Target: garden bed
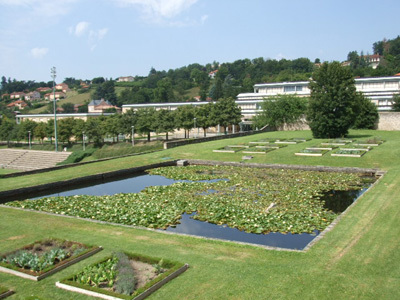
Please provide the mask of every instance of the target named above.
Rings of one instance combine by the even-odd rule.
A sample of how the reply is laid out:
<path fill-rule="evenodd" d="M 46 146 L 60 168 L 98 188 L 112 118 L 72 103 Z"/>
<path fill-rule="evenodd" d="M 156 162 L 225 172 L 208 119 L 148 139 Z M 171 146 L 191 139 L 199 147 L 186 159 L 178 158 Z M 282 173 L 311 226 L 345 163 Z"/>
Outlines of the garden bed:
<path fill-rule="evenodd" d="M 319 149 L 311 148 L 307 148 L 305 149 L 304 149 L 299 152 L 295 153 L 295 155 L 300 156 L 314 156 L 314 157 L 318 156 L 322 156 L 331 150 L 325 149 Z"/>
<path fill-rule="evenodd" d="M 0 271 L 32 280 L 38 281 L 47 277 L 94 254 L 102 250 L 102 248 L 97 246 L 90 246 L 76 242 L 57 239 L 45 239 L 5 254 L 0 255 Z"/>
<path fill-rule="evenodd" d="M 305 149 L 316 150 L 328 150 L 330 151 L 334 149 L 338 148 L 338 146 L 332 145 L 327 145 L 319 144 L 321 145 L 317 145 L 310 147 L 309 147 Z"/>
<path fill-rule="evenodd" d="M 251 147 L 242 151 L 243 153 L 252 154 L 263 154 L 276 150 L 276 148 L 274 147 L 261 146 L 257 146 L 255 147 Z"/>
<path fill-rule="evenodd" d="M 368 146 L 370 147 L 375 146 L 375 147 L 380 145 L 385 141 L 378 137 L 375 137 L 370 139 L 358 141 L 353 145 L 362 146 Z"/>
<path fill-rule="evenodd" d="M 256 141 L 249 142 L 249 144 L 267 144 L 272 143 L 277 139 L 273 139 L 269 138 L 267 139 L 263 139 Z"/>
<path fill-rule="evenodd" d="M 321 145 L 327 145 L 340 146 L 348 144 L 353 142 L 353 140 L 349 139 L 335 139 L 331 140 L 321 143 Z"/>
<path fill-rule="evenodd" d="M 229 146 L 226 146 L 213 150 L 213 152 L 232 153 L 235 153 L 245 149 L 249 148 L 249 146 L 241 145 L 227 145 Z"/>
<path fill-rule="evenodd" d="M 189 266 L 185 264 L 134 254 L 119 252 L 96 263 L 83 269 L 80 273 L 74 275 L 66 279 L 56 283 L 56 287 L 79 293 L 104 299 L 133 299 L 137 300 L 145 298 L 171 280 L 175 278 L 187 270 Z"/>
<path fill-rule="evenodd" d="M 340 157 L 352 157 L 359 158 L 364 155 L 367 151 L 368 150 L 358 150 L 341 148 L 341 149 L 338 150 L 331 154 L 331 156 Z"/>

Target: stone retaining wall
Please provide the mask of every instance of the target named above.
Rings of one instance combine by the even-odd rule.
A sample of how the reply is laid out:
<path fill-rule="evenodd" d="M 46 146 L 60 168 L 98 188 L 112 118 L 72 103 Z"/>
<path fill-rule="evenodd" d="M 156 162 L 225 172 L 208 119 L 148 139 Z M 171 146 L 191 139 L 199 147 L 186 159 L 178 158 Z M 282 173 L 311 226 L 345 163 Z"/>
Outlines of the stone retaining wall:
<path fill-rule="evenodd" d="M 378 130 L 387 130 L 389 131 L 400 130 L 400 112 L 380 112 L 379 114 L 380 120 L 379 118 Z"/>

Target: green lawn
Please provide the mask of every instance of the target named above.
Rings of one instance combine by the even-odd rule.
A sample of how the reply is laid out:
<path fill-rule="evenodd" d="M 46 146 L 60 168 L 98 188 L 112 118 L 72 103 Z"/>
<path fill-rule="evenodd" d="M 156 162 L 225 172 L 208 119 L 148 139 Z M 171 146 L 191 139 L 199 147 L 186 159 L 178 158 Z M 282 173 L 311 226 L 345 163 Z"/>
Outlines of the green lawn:
<path fill-rule="evenodd" d="M 388 171 L 385 176 L 351 208 L 334 229 L 307 252 L 272 251 L 257 247 L 178 236 L 149 231 L 55 216 L 0 207 L 0 253 L 6 252 L 46 237 L 56 237 L 102 246 L 105 250 L 42 281 L 35 282 L 0 273 L 1 286 L 17 291 L 10 299 L 24 299 L 32 294 L 44 299 L 90 299 L 85 296 L 81 296 L 57 289 L 53 283 L 78 271 L 88 264 L 117 250 L 139 253 L 189 263 L 190 269 L 147 299 L 400 299 L 400 229 L 399 222 L 400 203 L 398 194 L 400 179 L 400 132 L 352 131 L 350 136 L 364 139 L 369 136 L 379 136 L 387 141 L 360 158 L 331 157 L 328 153 L 321 157 L 298 157 L 293 154 L 308 146 L 319 144 L 323 140 L 314 140 L 290 146 L 261 155 L 256 155 L 249 162 L 310 165 L 372 167 Z M 162 161 L 167 157 L 174 158 L 207 159 L 231 161 L 241 161 L 243 154 L 213 153 L 212 150 L 231 144 L 238 144 L 265 138 L 275 138 L 312 137 L 309 131 L 265 133 L 246 137 L 185 146 L 145 155 L 119 159 L 19 178 L 0 179 L 0 190 L 49 182 Z"/>

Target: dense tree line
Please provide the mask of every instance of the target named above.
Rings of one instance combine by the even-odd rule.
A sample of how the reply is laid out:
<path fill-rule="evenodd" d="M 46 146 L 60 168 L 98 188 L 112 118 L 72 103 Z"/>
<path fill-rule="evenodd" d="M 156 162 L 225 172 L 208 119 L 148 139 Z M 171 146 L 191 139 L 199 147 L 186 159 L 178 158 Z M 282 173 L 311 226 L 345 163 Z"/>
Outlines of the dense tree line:
<path fill-rule="evenodd" d="M 134 132 L 139 134 L 146 135 L 149 141 L 151 133 L 165 133 L 168 140 L 168 133 L 178 129 L 185 129 L 185 137 L 189 137 L 189 131 L 196 127 L 205 129 L 219 125 L 223 126 L 226 132 L 228 126 L 233 125 L 237 125 L 241 120 L 241 113 L 233 98 L 223 98 L 213 103 L 211 102 L 206 105 L 198 106 L 184 105 L 173 111 L 167 110 L 156 110 L 152 108 L 141 109 L 137 111 L 131 110 L 123 114 L 116 114 L 109 116 L 101 116 L 97 118 L 89 118 L 86 122 L 80 119 L 66 118 L 58 120 L 57 124 L 58 140 L 65 143 L 70 143 L 73 139 L 76 141 L 82 141 L 83 132 L 91 141 L 98 145 L 102 144 L 107 137 L 115 139 L 120 133 L 130 137 L 132 130 L 132 126 L 134 126 Z M 54 121 L 52 120 L 46 123 L 37 123 L 33 121 L 26 120 L 17 125 L 13 119 L 3 118 L 0 125 L 0 140 L 8 141 L 17 140 L 15 141 L 28 140 L 30 130 L 31 138 L 39 139 L 42 143 L 45 138 L 54 139 Z"/>

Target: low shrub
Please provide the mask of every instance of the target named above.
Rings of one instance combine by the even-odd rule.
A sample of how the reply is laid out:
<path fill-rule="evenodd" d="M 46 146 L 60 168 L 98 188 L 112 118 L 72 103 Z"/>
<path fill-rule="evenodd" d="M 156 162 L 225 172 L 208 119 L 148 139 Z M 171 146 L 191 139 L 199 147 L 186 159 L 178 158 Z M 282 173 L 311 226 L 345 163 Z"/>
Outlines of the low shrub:
<path fill-rule="evenodd" d="M 115 284 L 115 291 L 118 293 L 128 295 L 132 294 L 135 288 L 137 281 L 132 267 L 131 266 L 130 261 L 127 255 L 123 253 L 119 252 L 114 255 L 118 258 L 117 269 L 117 278 Z"/>
<path fill-rule="evenodd" d="M 86 157 L 90 156 L 98 149 L 94 148 L 91 148 L 84 151 L 83 150 L 79 150 L 72 153 L 67 159 L 62 162 L 61 162 L 56 165 L 62 165 L 80 162 L 82 160 Z"/>

